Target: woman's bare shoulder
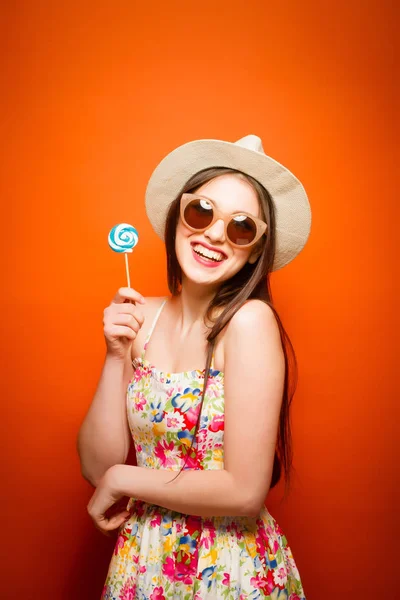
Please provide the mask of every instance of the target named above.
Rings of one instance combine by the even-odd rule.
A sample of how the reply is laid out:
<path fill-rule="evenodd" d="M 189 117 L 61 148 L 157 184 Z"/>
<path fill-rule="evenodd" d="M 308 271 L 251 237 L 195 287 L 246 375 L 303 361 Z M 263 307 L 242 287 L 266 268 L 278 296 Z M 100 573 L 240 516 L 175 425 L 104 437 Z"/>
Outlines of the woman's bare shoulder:
<path fill-rule="evenodd" d="M 259 299 L 248 299 L 233 316 L 227 328 L 227 339 L 239 336 L 252 338 L 261 330 L 268 333 L 269 335 L 273 335 L 276 339 L 280 339 L 279 328 L 273 309 L 265 302 Z"/>
<path fill-rule="evenodd" d="M 242 340 L 248 339 L 250 343 L 252 339 L 256 342 L 257 334 L 263 332 L 275 341 L 276 347 L 279 350 L 281 343 L 280 338 L 279 327 L 272 309 L 267 303 L 259 299 L 251 299 L 246 301 L 232 317 L 224 330 L 224 334 L 221 340 L 221 344 L 224 356 L 224 364 L 227 352 L 230 347 L 234 348 Z"/>
<path fill-rule="evenodd" d="M 271 323 L 276 321 L 274 313 L 271 307 L 267 303 L 260 299 L 255 298 L 247 300 L 233 316 L 231 320 L 235 325 L 235 327 L 242 327 L 250 324 L 254 324 L 260 320 L 266 320 Z"/>

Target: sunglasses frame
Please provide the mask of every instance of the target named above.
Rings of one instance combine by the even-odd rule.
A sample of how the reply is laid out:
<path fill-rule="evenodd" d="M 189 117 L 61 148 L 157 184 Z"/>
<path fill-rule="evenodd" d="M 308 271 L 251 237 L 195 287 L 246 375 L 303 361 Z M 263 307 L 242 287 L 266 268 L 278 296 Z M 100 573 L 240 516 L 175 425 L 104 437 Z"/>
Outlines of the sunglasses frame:
<path fill-rule="evenodd" d="M 183 193 L 181 198 L 180 209 L 180 214 L 183 224 L 193 232 L 202 232 L 210 228 L 217 220 L 222 219 L 224 223 L 224 233 L 228 242 L 234 247 L 242 249 L 251 247 L 260 239 L 267 229 L 267 223 L 255 217 L 251 214 L 244 211 L 239 211 L 229 214 L 221 212 L 216 206 L 213 200 L 203 195 L 188 193 Z M 227 228 L 233 217 L 242 215 L 252 219 L 256 227 L 256 234 L 254 239 L 248 244 L 237 244 L 230 240 L 229 236 L 227 234 Z M 210 203 L 213 209 L 213 217 L 211 222 L 204 228 L 194 228 L 187 223 L 184 214 L 186 208 L 192 201 L 197 199 L 198 200 L 205 200 Z"/>

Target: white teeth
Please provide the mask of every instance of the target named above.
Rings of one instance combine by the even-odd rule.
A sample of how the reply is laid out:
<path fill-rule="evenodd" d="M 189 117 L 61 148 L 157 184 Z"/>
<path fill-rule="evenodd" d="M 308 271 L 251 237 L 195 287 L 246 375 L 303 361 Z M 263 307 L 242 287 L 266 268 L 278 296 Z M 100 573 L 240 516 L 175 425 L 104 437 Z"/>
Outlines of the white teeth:
<path fill-rule="evenodd" d="M 210 258 L 218 262 L 223 260 L 224 256 L 222 253 L 209 250 L 200 244 L 197 244 L 193 246 L 194 251 L 199 254 L 206 257 L 206 258 Z"/>

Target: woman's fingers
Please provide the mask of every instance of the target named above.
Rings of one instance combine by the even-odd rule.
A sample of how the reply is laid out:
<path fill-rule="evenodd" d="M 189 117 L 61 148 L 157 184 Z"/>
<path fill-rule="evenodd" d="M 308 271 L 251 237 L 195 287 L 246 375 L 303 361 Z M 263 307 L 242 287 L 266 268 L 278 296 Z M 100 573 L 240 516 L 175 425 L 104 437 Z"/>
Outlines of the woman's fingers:
<path fill-rule="evenodd" d="M 125 287 L 121 287 L 117 292 L 112 301 L 112 303 L 116 303 L 118 304 L 123 303 L 126 301 L 138 302 L 138 303 L 142 304 L 146 303 L 144 297 L 137 291 L 131 288 Z"/>
<path fill-rule="evenodd" d="M 96 528 L 104 534 L 109 536 L 113 530 L 117 529 L 123 525 L 127 521 L 130 516 L 130 513 L 126 511 L 122 511 L 124 512 L 114 515 L 108 519 L 104 517 L 96 519 L 92 517 Z"/>
<path fill-rule="evenodd" d="M 129 327 L 133 332 L 138 333 L 144 322 L 144 317 L 142 313 L 136 309 L 133 305 L 129 305 L 131 309 L 121 312 L 113 307 L 108 307 L 104 312 L 104 320 L 103 318 L 104 332 L 106 336 L 115 335 L 112 331 L 117 326 Z M 122 306 L 121 304 L 116 306 Z"/>
<path fill-rule="evenodd" d="M 144 302 L 142 295 L 132 288 L 120 288 L 109 306 L 104 309 L 103 320 L 104 332 L 107 348 L 109 354 L 125 360 L 131 346 L 144 322 L 144 316 L 140 307 Z"/>

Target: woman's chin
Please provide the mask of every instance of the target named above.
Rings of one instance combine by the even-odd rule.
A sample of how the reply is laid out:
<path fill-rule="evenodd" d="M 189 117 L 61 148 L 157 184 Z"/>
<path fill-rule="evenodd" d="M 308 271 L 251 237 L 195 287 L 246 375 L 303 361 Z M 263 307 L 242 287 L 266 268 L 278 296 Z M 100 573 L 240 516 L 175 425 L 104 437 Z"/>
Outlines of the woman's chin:
<path fill-rule="evenodd" d="M 204 286 L 219 283 L 220 279 L 217 277 L 212 277 L 196 273 L 191 270 L 186 271 L 182 270 L 186 281 L 189 281 L 193 284 L 202 285 Z"/>
<path fill-rule="evenodd" d="M 223 281 L 222 273 L 217 273 L 215 269 L 209 269 L 190 265 L 182 265 L 182 272 L 186 280 L 187 280 L 194 284 L 203 285 L 214 285 Z"/>
<path fill-rule="evenodd" d="M 225 259 L 219 263 L 214 263 L 206 262 L 201 258 L 194 257 L 192 251 L 189 256 L 186 255 L 182 257 L 182 261 L 178 258 L 184 277 L 193 284 L 203 285 L 218 286 L 231 277 L 234 273 L 231 268 L 227 271 Z"/>

